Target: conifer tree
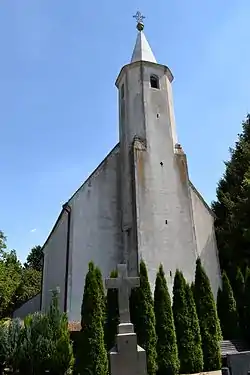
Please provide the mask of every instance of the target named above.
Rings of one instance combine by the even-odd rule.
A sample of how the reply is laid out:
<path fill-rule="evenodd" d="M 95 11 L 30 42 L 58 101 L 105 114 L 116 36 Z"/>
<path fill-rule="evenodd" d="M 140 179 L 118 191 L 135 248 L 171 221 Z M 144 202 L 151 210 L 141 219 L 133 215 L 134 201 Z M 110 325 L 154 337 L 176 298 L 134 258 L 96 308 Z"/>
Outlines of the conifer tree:
<path fill-rule="evenodd" d="M 187 284 L 186 285 L 186 292 L 187 304 L 188 308 L 189 320 L 192 332 L 193 347 L 192 354 L 192 373 L 197 373 L 202 372 L 204 363 L 203 362 L 202 342 L 201 338 L 199 322 L 196 309 L 193 293 L 191 288 L 192 287 Z"/>
<path fill-rule="evenodd" d="M 104 325 L 106 318 L 106 300 L 104 288 L 102 275 L 101 271 L 99 267 L 97 267 L 95 268 L 97 281 L 99 289 L 100 301 L 103 318 L 103 325 Z"/>
<path fill-rule="evenodd" d="M 221 360 L 220 345 L 221 335 L 219 321 L 217 314 L 215 301 L 214 300 L 209 280 L 201 263 L 200 259 L 197 259 L 196 265 L 195 280 L 195 290 L 194 288 L 196 308 L 199 321 L 202 343 L 204 366 L 204 371 L 211 371 L 220 369 L 221 365 Z"/>
<path fill-rule="evenodd" d="M 150 286 L 148 279 L 147 271 L 145 263 L 142 260 L 140 263 L 140 287 L 132 289 L 130 301 L 131 320 L 135 327 L 135 330 L 137 334 L 138 345 L 145 349 L 147 357 L 147 370 L 149 375 L 154 375 L 156 372 L 156 344 L 155 321 L 154 310 L 153 305 L 153 301 L 151 293 Z"/>
<path fill-rule="evenodd" d="M 105 342 L 107 350 L 110 350 L 115 344 L 115 337 L 117 333 L 117 327 L 119 323 L 119 319 L 118 298 L 118 290 L 116 289 L 108 289 L 107 293 L 106 304 L 106 317 L 105 332 Z M 118 274 L 116 270 L 111 272 L 110 276 L 111 278 L 115 278 L 119 275 Z"/>
<path fill-rule="evenodd" d="M 237 269 L 234 285 L 234 294 L 236 302 L 237 309 L 239 317 L 239 324 L 241 332 L 241 336 L 244 336 L 245 327 L 244 326 L 244 318 L 245 320 L 244 313 L 244 309 L 245 303 L 244 305 L 245 291 L 245 281 L 242 273 L 240 268 L 238 266 Z"/>
<path fill-rule="evenodd" d="M 102 303 L 100 300 L 100 295 L 96 273 L 96 270 L 93 262 L 90 262 L 88 272 L 86 276 L 81 313 L 82 336 L 81 341 L 82 345 L 81 356 L 81 368 L 78 370 L 81 374 L 90 373 L 97 375 L 108 375 L 108 363 L 107 354 L 104 342 L 103 322 Z"/>
<path fill-rule="evenodd" d="M 245 330 L 245 337 L 250 343 L 250 269 L 248 266 L 246 270 L 245 287 L 245 298 L 244 296 L 245 306 L 244 322 Z"/>
<path fill-rule="evenodd" d="M 176 333 L 178 349 L 180 364 L 180 373 L 185 374 L 194 373 L 194 365 L 193 361 L 194 359 L 193 354 L 194 346 L 194 337 L 191 324 L 190 310 L 188 306 L 187 299 L 187 288 L 185 280 L 183 274 L 178 269 L 175 274 L 173 290 L 173 313 Z"/>
<path fill-rule="evenodd" d="M 231 274 L 234 274 L 237 266 L 244 268 L 250 261 L 248 254 L 250 242 L 250 229 L 249 225 L 250 207 L 250 115 L 248 115 L 242 125 L 242 133 L 238 135 L 238 139 L 235 145 L 234 149 L 230 149 L 230 160 L 225 163 L 225 172 L 218 184 L 217 191 L 217 200 L 211 204 L 216 217 L 215 222 L 215 226 L 221 267 L 224 271 L 225 269 L 231 280 Z"/>
<path fill-rule="evenodd" d="M 239 330 L 238 315 L 235 301 L 233 291 L 228 278 L 224 270 L 222 276 L 222 289 L 218 291 L 218 300 L 217 304 L 219 319 L 220 317 L 220 322 L 223 338 L 224 340 L 228 340 L 232 339 L 239 338 Z"/>
<path fill-rule="evenodd" d="M 175 375 L 179 373 L 179 367 L 180 367 L 178 355 L 177 344 L 172 310 L 170 297 L 164 272 L 162 264 L 160 265 L 159 270 L 157 274 L 155 286 L 154 297 L 154 307 L 156 324 L 157 344 L 157 353 L 158 375 Z"/>
<path fill-rule="evenodd" d="M 59 306 L 58 299 L 58 292 L 53 290 L 52 295 L 52 299 L 49 311 L 48 316 L 49 329 L 52 335 L 51 339 L 54 345 L 54 349 L 50 362 L 50 372 L 55 375 L 68 373 L 72 373 L 72 370 L 74 363 L 73 347 L 70 338 L 70 334 L 68 328 L 68 319 L 66 313 L 61 313 Z M 41 343 L 38 337 L 36 341 Z"/>

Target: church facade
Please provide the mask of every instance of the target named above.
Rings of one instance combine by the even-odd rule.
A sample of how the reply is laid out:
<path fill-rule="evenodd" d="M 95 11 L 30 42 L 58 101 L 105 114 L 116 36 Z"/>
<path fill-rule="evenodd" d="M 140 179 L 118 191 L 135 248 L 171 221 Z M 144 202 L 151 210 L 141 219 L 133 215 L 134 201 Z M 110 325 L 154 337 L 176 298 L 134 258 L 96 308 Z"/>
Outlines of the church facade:
<path fill-rule="evenodd" d="M 177 268 L 183 271 L 185 278 L 190 282 L 194 280 L 196 258 L 200 257 L 210 280 L 215 297 L 221 282 L 220 269 L 215 235 L 213 213 L 193 185 L 189 179 L 186 155 L 177 140 L 174 112 L 172 88 L 173 75 L 168 67 L 157 62 L 143 32 L 143 24 L 138 22 L 138 34 L 131 61 L 122 68 L 116 82 L 119 98 L 119 142 L 90 176 L 63 207 L 56 223 L 43 247 L 44 255 L 44 263 L 42 289 L 40 301 L 42 312 L 48 308 L 51 298 L 51 290 L 58 288 L 61 309 L 67 312 L 69 321 L 79 321 L 85 278 L 91 259 L 100 268 L 104 277 L 108 277 L 111 271 L 120 263 L 127 262 L 129 275 L 133 276 L 137 275 L 140 258 L 146 262 L 150 284 L 153 290 L 158 265 L 163 264 L 170 292 L 172 291 L 174 275 Z"/>

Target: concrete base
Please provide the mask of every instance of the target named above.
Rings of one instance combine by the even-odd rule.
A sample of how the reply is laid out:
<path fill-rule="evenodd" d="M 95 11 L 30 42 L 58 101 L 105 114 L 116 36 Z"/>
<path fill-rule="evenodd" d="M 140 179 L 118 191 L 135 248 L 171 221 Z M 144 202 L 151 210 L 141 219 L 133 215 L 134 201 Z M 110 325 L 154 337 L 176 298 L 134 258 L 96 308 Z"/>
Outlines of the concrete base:
<path fill-rule="evenodd" d="M 110 356 L 110 365 L 111 375 L 147 375 L 146 357 L 146 353 L 144 349 L 137 345 L 137 337 L 133 330 L 133 326 L 130 322 L 126 324 L 120 324 L 118 327 L 118 333 L 116 337 L 116 347 L 112 348 L 109 354 Z M 122 332 L 127 332 L 128 333 L 119 333 Z"/>

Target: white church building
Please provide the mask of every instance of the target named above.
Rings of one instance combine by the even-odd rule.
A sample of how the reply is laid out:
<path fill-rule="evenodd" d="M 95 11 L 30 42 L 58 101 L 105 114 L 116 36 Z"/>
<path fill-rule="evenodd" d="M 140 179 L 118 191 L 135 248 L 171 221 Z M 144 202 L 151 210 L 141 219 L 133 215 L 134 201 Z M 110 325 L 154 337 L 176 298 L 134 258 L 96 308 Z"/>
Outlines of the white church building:
<path fill-rule="evenodd" d="M 69 321 L 79 322 L 85 277 L 91 260 L 100 268 L 104 277 L 108 277 L 111 271 L 115 269 L 118 263 L 126 262 L 130 276 L 137 276 L 140 259 L 144 259 L 147 266 L 150 283 L 153 291 L 156 274 L 160 263 L 163 264 L 170 292 L 172 290 L 174 275 L 177 268 L 183 271 L 188 282 L 194 281 L 196 258 L 200 257 L 211 283 L 215 297 L 221 281 L 219 261 L 214 229 L 214 218 L 211 210 L 189 179 L 186 155 L 177 140 L 173 101 L 172 87 L 173 75 L 168 67 L 157 62 L 143 32 L 143 24 L 139 18 L 137 25 L 138 34 L 130 63 L 122 67 L 116 81 L 119 99 L 119 142 L 62 208 L 61 212 L 43 247 L 44 255 L 44 263 L 41 294 L 29 301 L 13 314 L 21 317 L 36 310 L 46 311 L 51 301 L 51 290 L 59 288 L 60 307 L 68 314 Z"/>

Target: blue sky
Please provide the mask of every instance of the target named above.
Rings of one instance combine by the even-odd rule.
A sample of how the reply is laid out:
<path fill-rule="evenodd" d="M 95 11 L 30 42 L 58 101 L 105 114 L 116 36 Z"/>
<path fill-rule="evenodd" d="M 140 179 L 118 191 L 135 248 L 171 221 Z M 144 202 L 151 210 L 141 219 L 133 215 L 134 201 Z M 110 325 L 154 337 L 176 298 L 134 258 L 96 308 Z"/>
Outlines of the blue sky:
<path fill-rule="evenodd" d="M 44 242 L 60 211 L 61 207 L 116 143 L 118 138 L 117 94 L 114 82 L 122 66 L 129 62 L 136 38 L 135 20 L 131 17 L 139 8 L 145 15 L 145 33 L 158 62 L 169 66 L 176 78 L 173 84 L 175 111 L 179 139 L 188 157 L 190 178 L 209 203 L 215 196 L 216 185 L 224 170 L 223 160 L 228 159 L 228 148 L 233 145 L 237 135 L 241 130 L 241 122 L 250 109 L 250 90 L 249 47 L 250 33 L 249 22 L 250 0 L 203 0 L 159 0 L 155 2 L 147 0 L 106 1 L 62 0 L 2 0 L 0 7 L 0 86 L 1 174 L 0 195 L 1 199 L 0 228 L 7 234 L 9 247 L 16 249 L 20 258 L 24 260 L 31 247 Z"/>

